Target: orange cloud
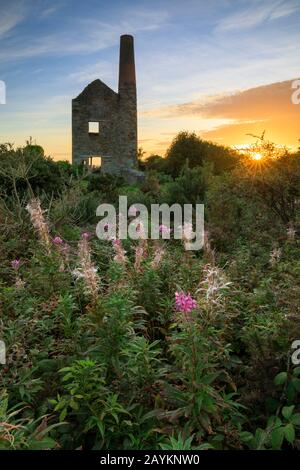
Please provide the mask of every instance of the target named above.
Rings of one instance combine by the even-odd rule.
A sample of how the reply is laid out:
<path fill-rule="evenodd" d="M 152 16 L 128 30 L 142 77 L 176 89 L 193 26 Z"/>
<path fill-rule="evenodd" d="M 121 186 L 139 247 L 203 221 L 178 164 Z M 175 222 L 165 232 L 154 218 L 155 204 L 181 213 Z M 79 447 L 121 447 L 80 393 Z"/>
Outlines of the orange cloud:
<path fill-rule="evenodd" d="M 205 97 L 189 102 L 146 112 L 144 115 L 168 120 L 184 118 L 188 121 L 192 118 L 193 125 L 197 124 L 198 118 L 198 128 L 193 129 L 204 138 L 228 145 L 237 145 L 247 143 L 252 139 L 245 134 L 254 134 L 259 135 L 265 130 L 268 139 L 280 144 L 296 147 L 300 136 L 300 105 L 293 104 L 291 99 L 293 91 L 292 84 L 293 80 L 274 83 L 228 94 Z M 209 129 L 202 124 L 222 120 L 221 124 Z"/>

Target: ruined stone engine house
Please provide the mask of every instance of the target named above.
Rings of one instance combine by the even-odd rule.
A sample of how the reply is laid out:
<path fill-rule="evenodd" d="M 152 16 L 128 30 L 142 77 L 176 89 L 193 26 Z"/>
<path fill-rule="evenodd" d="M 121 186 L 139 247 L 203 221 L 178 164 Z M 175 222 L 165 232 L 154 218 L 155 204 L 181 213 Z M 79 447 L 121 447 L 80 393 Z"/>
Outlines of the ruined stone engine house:
<path fill-rule="evenodd" d="M 140 176 L 137 170 L 137 106 L 134 49 L 134 41 L 131 35 L 122 35 L 120 40 L 119 79 L 118 94 L 99 79 L 92 82 L 72 101 L 72 163 L 79 163 L 83 161 L 89 165 L 93 165 L 93 157 L 101 157 L 101 171 L 122 176 L 127 178 Z"/>

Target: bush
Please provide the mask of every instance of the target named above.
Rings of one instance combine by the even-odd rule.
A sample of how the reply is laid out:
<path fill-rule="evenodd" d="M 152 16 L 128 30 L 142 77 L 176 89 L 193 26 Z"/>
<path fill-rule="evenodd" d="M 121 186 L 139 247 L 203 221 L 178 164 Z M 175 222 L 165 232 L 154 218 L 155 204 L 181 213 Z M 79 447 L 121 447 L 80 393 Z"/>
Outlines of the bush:
<path fill-rule="evenodd" d="M 236 165 L 238 161 L 238 156 L 235 151 L 225 147 L 217 145 L 207 141 L 202 140 L 194 133 L 180 132 L 174 139 L 166 153 L 166 160 L 165 165 L 166 171 L 174 177 L 178 176 L 183 166 L 187 164 L 192 168 L 197 166 L 201 166 L 206 162 L 212 164 L 215 172 L 218 174 L 233 169 Z"/>

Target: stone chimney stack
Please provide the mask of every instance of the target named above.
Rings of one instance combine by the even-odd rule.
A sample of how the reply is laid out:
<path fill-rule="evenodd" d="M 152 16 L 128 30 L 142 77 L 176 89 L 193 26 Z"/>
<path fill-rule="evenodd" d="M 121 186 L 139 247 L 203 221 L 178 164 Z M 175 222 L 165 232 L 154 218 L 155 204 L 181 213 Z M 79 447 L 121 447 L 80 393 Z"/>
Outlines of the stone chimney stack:
<path fill-rule="evenodd" d="M 119 71 L 119 94 L 124 87 L 136 88 L 135 66 L 134 53 L 134 40 L 133 36 L 129 35 L 122 35 L 120 39 L 120 48 Z"/>
<path fill-rule="evenodd" d="M 120 39 L 120 51 L 119 74 L 119 120 L 118 125 L 117 138 L 119 142 L 119 167 L 125 167 L 128 169 L 137 167 L 137 104 L 136 81 L 135 71 L 134 48 L 134 38 L 130 35 L 122 35 Z"/>

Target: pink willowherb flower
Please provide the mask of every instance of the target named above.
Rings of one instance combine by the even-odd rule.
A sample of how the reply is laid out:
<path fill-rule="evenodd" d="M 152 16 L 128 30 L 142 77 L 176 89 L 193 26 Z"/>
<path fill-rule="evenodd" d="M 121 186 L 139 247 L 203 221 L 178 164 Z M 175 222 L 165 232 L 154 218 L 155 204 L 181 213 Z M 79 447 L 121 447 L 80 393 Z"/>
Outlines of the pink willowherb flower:
<path fill-rule="evenodd" d="M 98 299 L 99 289 L 99 278 L 97 274 L 98 269 L 94 265 L 91 258 L 91 253 L 88 241 L 88 237 L 83 236 L 86 232 L 82 235 L 81 239 L 78 244 L 78 255 L 79 267 L 75 269 L 72 273 L 77 280 L 82 279 L 84 283 L 84 290 L 86 295 L 92 298 L 93 302 Z"/>
<path fill-rule="evenodd" d="M 64 272 L 65 270 L 65 264 L 69 262 L 69 260 L 70 246 L 66 243 L 64 242 L 60 245 L 58 245 L 59 254 L 60 254 L 61 261 L 59 269 L 60 272 Z"/>
<path fill-rule="evenodd" d="M 183 225 L 177 227 L 181 230 L 183 244 L 186 250 L 190 249 L 189 248 L 189 245 L 191 241 L 194 237 L 195 235 L 193 231 L 193 226 L 191 222 L 187 222 L 185 221 Z"/>
<path fill-rule="evenodd" d="M 192 297 L 189 293 L 180 292 L 176 292 L 175 295 L 175 306 L 176 310 L 180 312 L 185 314 L 189 313 L 195 309 L 197 308 L 197 303 Z"/>
<path fill-rule="evenodd" d="M 122 244 L 120 239 L 115 239 L 111 241 L 115 252 L 114 261 L 120 264 L 125 265 L 127 261 L 126 255 L 126 251 L 123 249 Z"/>
<path fill-rule="evenodd" d="M 294 226 L 290 226 L 287 230 L 287 238 L 290 240 L 294 240 L 296 235 L 296 230 L 292 227 Z"/>
<path fill-rule="evenodd" d="M 147 240 L 140 240 L 140 241 L 139 245 L 135 248 L 135 260 L 134 267 L 136 271 L 139 271 L 141 268 L 141 264 L 144 258 L 145 259 L 147 255 Z"/>
<path fill-rule="evenodd" d="M 56 236 L 52 239 L 52 243 L 57 246 L 59 246 L 63 244 L 63 240 L 60 238 L 62 237 Z"/>
<path fill-rule="evenodd" d="M 17 271 L 19 269 L 20 265 L 20 259 L 16 259 L 12 261 L 11 262 L 11 267 L 15 270 Z"/>
<path fill-rule="evenodd" d="M 208 230 L 204 230 L 204 242 L 203 249 L 205 254 L 209 257 L 212 264 L 214 264 L 215 260 L 215 253 L 211 246 L 210 239 L 210 234 Z"/>
<path fill-rule="evenodd" d="M 84 232 L 81 234 L 81 238 L 85 240 L 89 240 L 91 236 L 92 235 L 88 232 Z"/>
<path fill-rule="evenodd" d="M 159 232 L 164 235 L 164 234 L 169 235 L 171 231 L 171 229 L 167 226 L 163 224 L 162 223 L 159 227 Z"/>
<path fill-rule="evenodd" d="M 21 278 L 18 271 L 21 263 L 20 259 L 16 259 L 11 261 L 11 266 L 14 270 L 15 272 L 15 285 L 16 289 L 21 289 L 23 288 L 25 284 L 23 280 Z"/>
<path fill-rule="evenodd" d="M 282 253 L 282 252 L 281 248 L 275 248 L 271 251 L 270 255 L 270 259 L 269 261 L 271 265 L 271 266 L 275 266 L 279 261 L 281 257 Z"/>
<path fill-rule="evenodd" d="M 153 259 L 150 264 L 153 269 L 156 269 L 160 265 L 163 258 L 165 254 L 165 251 L 163 247 L 159 246 L 158 246 L 155 252 L 154 258 Z"/>
<path fill-rule="evenodd" d="M 45 210 L 42 210 L 40 200 L 38 199 L 33 199 L 26 205 L 26 210 L 29 212 L 31 221 L 33 226 L 37 232 L 39 236 L 41 242 L 46 248 L 48 253 L 50 253 L 49 247 L 50 243 L 50 239 L 49 235 L 48 224 L 44 216 Z"/>
<path fill-rule="evenodd" d="M 217 266 L 209 263 L 203 267 L 204 280 L 200 283 L 200 287 L 196 291 L 196 293 L 203 292 L 205 296 L 206 303 L 212 305 L 221 305 L 224 300 L 224 292 L 229 289 L 229 287 L 232 283 L 228 281 L 225 274 L 223 270 Z"/>
<path fill-rule="evenodd" d="M 70 245 L 66 243 L 62 243 L 64 244 L 61 247 L 61 253 L 66 256 L 68 256 L 68 255 L 70 251 Z"/>

